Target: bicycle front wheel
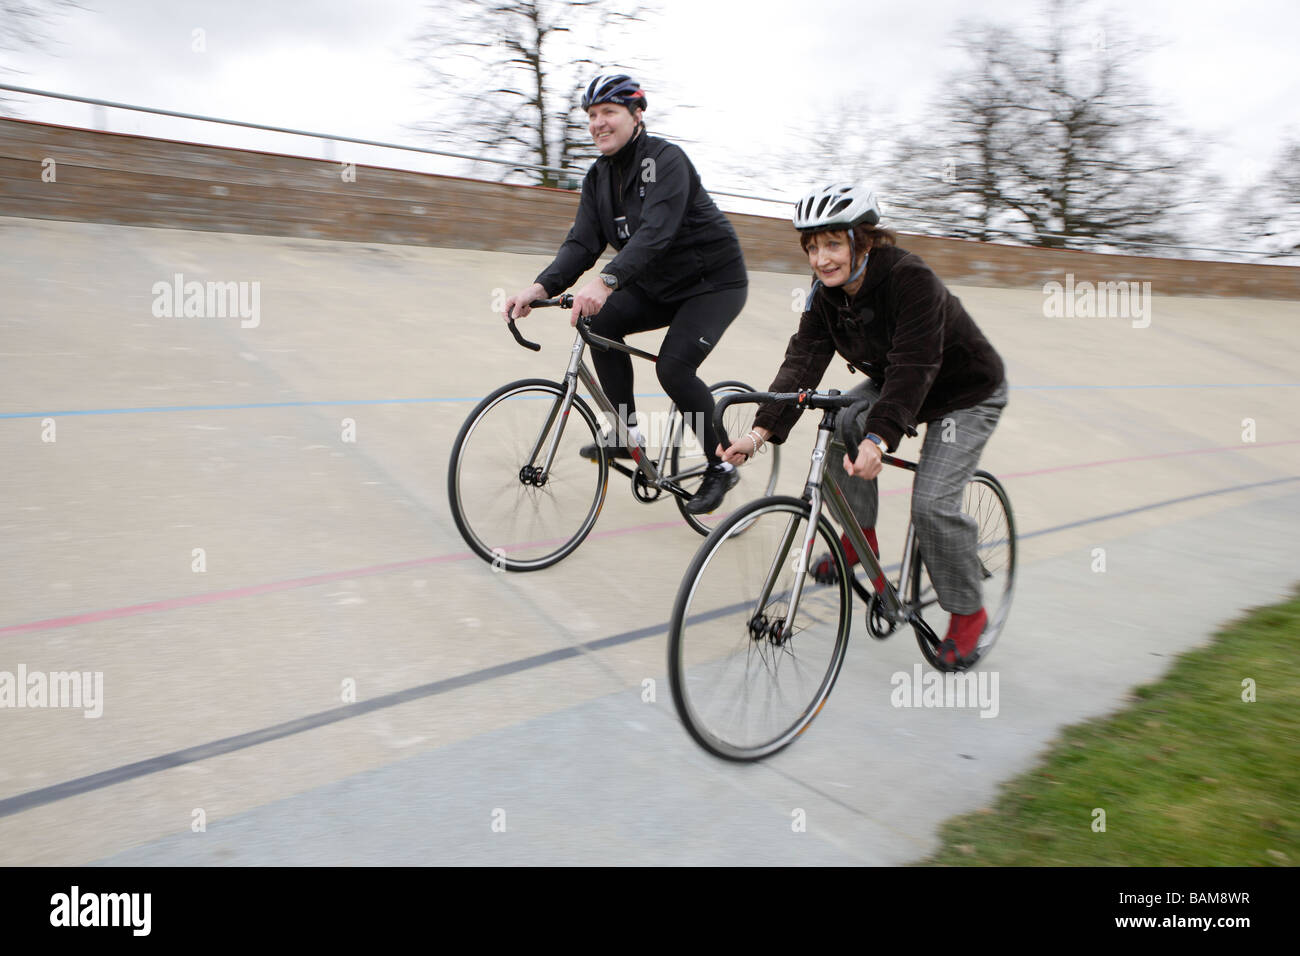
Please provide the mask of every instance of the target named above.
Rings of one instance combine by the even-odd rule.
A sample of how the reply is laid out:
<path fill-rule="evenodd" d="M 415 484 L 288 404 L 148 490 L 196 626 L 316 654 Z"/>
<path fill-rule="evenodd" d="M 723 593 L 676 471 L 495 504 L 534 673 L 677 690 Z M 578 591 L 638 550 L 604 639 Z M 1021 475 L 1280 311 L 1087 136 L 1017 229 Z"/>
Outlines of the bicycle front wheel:
<path fill-rule="evenodd" d="M 775 494 L 780 460 L 779 446 L 770 443 L 763 446 L 759 454 L 740 468 L 740 480 L 727 496 L 726 503 L 714 513 L 695 515 L 684 510 L 685 499 L 674 496 L 678 508 L 688 525 L 706 537 L 738 506 L 749 501 Z M 703 472 L 708 463 L 698 437 L 690 427 L 683 427 L 671 451 L 671 470 L 674 476 L 686 475 L 675 479 L 683 488 L 693 493 L 703 481 Z M 739 403 L 729 407 L 724 414 L 724 425 L 727 435 L 733 439 L 746 435 L 752 427 L 759 406 L 752 403 Z M 709 387 L 715 403 L 727 394 L 755 391 L 750 386 L 738 381 L 724 381 Z"/>
<path fill-rule="evenodd" d="M 1014 518 L 1006 491 L 994 476 L 981 470 L 972 477 L 964 492 L 963 512 L 976 528 L 976 549 L 984 608 L 988 615 L 988 623 L 972 658 L 963 667 L 969 667 L 989 653 L 1004 628 L 1012 602 L 1017 564 L 1017 542 Z M 933 629 L 941 638 L 947 625 L 918 543 L 915 547 L 912 569 L 911 599 Z M 942 670 L 952 670 L 952 665 L 944 664 L 928 639 L 918 629 L 917 640 L 924 657 L 933 666 Z"/>
<path fill-rule="evenodd" d="M 685 575 L 674 606 L 669 639 L 669 677 L 676 710 L 690 734 L 705 750 L 731 760 L 755 760 L 771 755 L 791 743 L 814 719 L 830 692 L 843 661 L 851 625 L 852 606 L 845 555 L 826 517 L 819 517 L 817 535 L 838 566 L 837 584 L 818 586 L 806 570 L 810 559 L 801 552 L 810 517 L 810 504 L 794 497 L 771 497 L 748 503 L 726 518 L 701 546 Z M 796 581 L 803 587 L 792 619 L 791 604 Z"/>
<path fill-rule="evenodd" d="M 573 552 L 593 527 L 607 494 L 608 464 L 602 451 L 598 462 L 579 457 L 579 448 L 591 442 L 602 448 L 597 420 L 585 402 L 576 395 L 568 413 L 563 410 L 564 385 L 539 379 L 519 381 L 499 388 L 480 402 L 465 422 L 453 446 L 448 470 L 448 498 L 457 529 L 475 553 L 502 570 L 529 571 L 549 567 Z M 539 475 L 556 434 L 559 440 L 548 472 Z"/>

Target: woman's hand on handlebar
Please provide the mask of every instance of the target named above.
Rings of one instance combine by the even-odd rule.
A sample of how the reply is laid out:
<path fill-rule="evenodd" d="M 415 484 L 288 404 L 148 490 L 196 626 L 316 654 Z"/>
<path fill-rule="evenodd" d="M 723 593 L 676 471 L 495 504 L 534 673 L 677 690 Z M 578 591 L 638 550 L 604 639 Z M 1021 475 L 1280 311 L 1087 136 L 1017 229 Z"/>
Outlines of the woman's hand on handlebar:
<path fill-rule="evenodd" d="M 506 300 L 504 307 L 504 317 L 506 321 L 527 316 L 531 310 L 531 302 L 548 297 L 546 291 L 539 283 L 535 283 L 526 289 Z"/>
<path fill-rule="evenodd" d="M 876 478 L 883 469 L 882 450 L 876 443 L 864 438 L 859 445 L 856 461 L 851 460 L 846 452 L 843 464 L 845 470 L 849 475 L 869 480 Z"/>
<path fill-rule="evenodd" d="M 770 436 L 770 432 L 766 429 L 757 427 L 751 431 L 733 441 L 729 447 L 724 449 L 720 444 L 717 449 L 717 454 L 725 461 L 737 466 L 742 465 L 748 460 L 760 449 Z M 753 436 L 757 436 L 756 442 Z"/>
<path fill-rule="evenodd" d="M 599 312 L 612 291 L 599 279 L 595 279 L 585 285 L 574 294 L 572 313 L 570 321 L 572 326 L 576 326 L 578 319 L 584 316 L 594 316 Z"/>

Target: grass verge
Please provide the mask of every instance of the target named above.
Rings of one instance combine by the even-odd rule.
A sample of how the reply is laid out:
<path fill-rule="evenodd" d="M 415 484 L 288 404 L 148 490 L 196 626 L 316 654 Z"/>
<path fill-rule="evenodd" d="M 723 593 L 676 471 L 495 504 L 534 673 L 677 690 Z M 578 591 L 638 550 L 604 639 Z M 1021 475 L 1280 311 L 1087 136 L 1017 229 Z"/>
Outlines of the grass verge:
<path fill-rule="evenodd" d="M 1300 864 L 1300 591 L 1298 587 L 1287 602 L 1253 611 L 1221 630 L 1209 646 L 1183 654 L 1162 680 L 1137 688 L 1124 711 L 1066 729 L 1039 767 L 1006 784 L 994 806 L 948 820 L 941 832 L 942 847 L 923 865 L 1070 866 L 1294 866 Z"/>

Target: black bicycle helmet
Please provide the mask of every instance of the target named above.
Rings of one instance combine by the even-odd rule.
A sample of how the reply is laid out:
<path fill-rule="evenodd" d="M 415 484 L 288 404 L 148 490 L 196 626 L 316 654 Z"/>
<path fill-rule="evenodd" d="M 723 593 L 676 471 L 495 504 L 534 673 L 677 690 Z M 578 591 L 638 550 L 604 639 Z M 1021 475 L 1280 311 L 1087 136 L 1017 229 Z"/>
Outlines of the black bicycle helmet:
<path fill-rule="evenodd" d="M 585 111 L 600 103 L 614 103 L 628 108 L 645 110 L 647 105 L 646 97 L 639 84 L 626 74 L 598 75 L 589 84 L 581 99 L 581 108 Z"/>

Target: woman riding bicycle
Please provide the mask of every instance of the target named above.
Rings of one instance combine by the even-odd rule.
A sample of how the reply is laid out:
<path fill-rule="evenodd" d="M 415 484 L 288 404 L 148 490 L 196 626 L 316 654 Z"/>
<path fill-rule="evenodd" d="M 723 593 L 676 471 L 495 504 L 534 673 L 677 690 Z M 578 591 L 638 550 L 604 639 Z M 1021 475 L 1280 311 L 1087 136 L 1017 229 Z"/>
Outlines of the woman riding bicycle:
<path fill-rule="evenodd" d="M 857 422 L 866 436 L 842 461 L 850 477 L 841 486 L 875 554 L 880 555 L 875 533 L 878 502 L 876 477 L 882 469 L 882 451 L 893 452 L 903 435 L 915 436 L 918 422 L 928 424 L 912 491 L 912 514 L 923 558 L 941 607 L 952 615 L 940 655 L 945 664 L 960 663 L 972 654 L 986 625 L 978 558 L 976 522 L 963 513 L 963 492 L 1008 399 L 1003 362 L 960 303 L 919 257 L 896 246 L 896 233 L 879 227 L 880 209 L 874 193 L 860 185 L 832 185 L 814 190 L 796 204 L 793 219 L 816 280 L 770 392 L 788 392 L 816 388 L 836 352 L 871 378 L 850 393 L 873 401 Z M 802 411 L 793 405 L 761 406 L 752 432 L 720 451 L 726 461 L 741 464 L 767 441 L 782 443 Z M 835 580 L 834 562 L 828 556 L 814 560 L 811 571 L 822 582 Z M 842 539 L 850 564 L 860 561 L 846 535 Z M 884 591 L 884 579 L 876 579 L 876 591 Z"/>
<path fill-rule="evenodd" d="M 531 302 L 561 293 L 593 266 L 608 244 L 619 251 L 600 275 L 575 292 L 572 321 L 592 315 L 591 330 L 598 335 L 621 342 L 627 334 L 668 327 L 656 365 L 659 382 L 696 431 L 710 463 L 700 487 L 684 507 L 693 514 L 713 512 L 740 475 L 714 451 L 729 440 L 713 430 L 714 398 L 696 371 L 746 303 L 748 278 L 735 230 L 701 186 L 696 170 L 680 147 L 647 133 L 642 119 L 647 98 L 635 80 L 623 74 L 598 76 L 590 82 L 580 104 L 589 115 L 589 131 L 601 155 L 586 173 L 575 223 L 552 263 L 537 278 L 533 285 L 505 301 L 506 318 L 528 316 Z M 591 353 L 602 388 L 632 426 L 636 424 L 631 356 L 613 349 Z M 621 435 L 615 455 L 631 458 Z M 591 444 L 580 453 L 595 460 L 600 451 Z M 632 432 L 631 441 L 641 442 L 640 433 Z"/>

